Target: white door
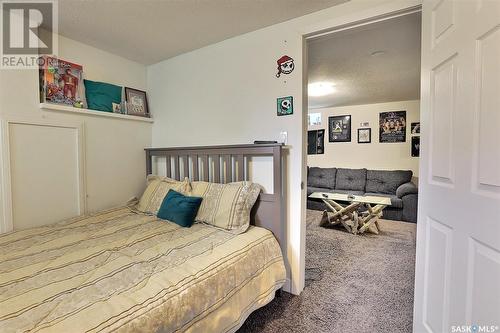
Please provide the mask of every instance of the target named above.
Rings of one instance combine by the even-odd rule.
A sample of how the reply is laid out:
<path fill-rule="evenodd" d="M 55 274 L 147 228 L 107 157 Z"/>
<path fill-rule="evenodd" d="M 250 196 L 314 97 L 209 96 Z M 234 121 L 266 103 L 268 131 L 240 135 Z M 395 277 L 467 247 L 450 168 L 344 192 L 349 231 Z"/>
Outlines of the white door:
<path fill-rule="evenodd" d="M 423 2 L 421 120 L 421 144 L 419 214 L 417 228 L 417 253 L 414 316 L 414 332 L 500 332 L 500 71 L 500 0 L 444 0 L 428 1 Z"/>

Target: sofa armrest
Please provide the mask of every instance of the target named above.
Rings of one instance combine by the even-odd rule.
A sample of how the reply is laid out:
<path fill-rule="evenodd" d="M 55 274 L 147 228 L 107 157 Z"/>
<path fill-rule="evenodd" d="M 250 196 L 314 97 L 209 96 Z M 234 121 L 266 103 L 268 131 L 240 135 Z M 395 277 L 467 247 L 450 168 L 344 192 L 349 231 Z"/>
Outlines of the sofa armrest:
<path fill-rule="evenodd" d="M 418 194 L 418 189 L 415 184 L 412 183 L 412 182 L 408 182 L 399 186 L 396 191 L 396 196 L 400 198 L 401 198 L 404 196 L 411 194 Z"/>

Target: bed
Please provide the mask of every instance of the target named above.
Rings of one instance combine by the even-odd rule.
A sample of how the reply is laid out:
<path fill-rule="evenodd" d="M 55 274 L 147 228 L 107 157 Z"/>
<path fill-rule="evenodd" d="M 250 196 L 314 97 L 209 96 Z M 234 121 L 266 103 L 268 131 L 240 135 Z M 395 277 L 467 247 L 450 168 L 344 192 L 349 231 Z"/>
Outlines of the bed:
<path fill-rule="evenodd" d="M 281 162 L 281 145 L 258 146 L 239 146 L 162 149 L 146 149 L 147 172 L 152 174 L 155 155 L 166 159 L 171 177 L 214 180 L 229 182 L 245 177 L 245 165 L 239 165 L 238 161 L 245 163 L 247 156 L 272 155 L 275 168 L 274 178 L 280 178 L 273 194 L 261 194 L 253 211 L 252 224 L 246 232 L 237 235 L 206 224 L 196 223 L 190 228 L 184 228 L 151 215 L 139 213 L 130 206 L 120 207 L 42 227 L 18 231 L 0 236 L 0 332 L 93 332 L 110 331 L 135 332 L 235 332 L 252 311 L 268 303 L 285 282 L 286 274 L 279 239 L 282 233 Z M 177 163 L 184 158 L 187 169 L 182 170 Z"/>

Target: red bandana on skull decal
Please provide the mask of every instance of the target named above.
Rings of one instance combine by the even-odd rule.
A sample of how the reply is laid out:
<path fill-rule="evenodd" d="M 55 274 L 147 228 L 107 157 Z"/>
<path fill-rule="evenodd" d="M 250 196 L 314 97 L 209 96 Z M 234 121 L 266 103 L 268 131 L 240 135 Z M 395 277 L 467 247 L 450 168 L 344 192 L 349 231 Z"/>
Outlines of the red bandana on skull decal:
<path fill-rule="evenodd" d="M 294 60 L 290 57 L 286 55 L 283 56 L 277 60 L 278 69 L 278 73 L 275 76 L 279 78 L 281 74 L 290 74 L 294 69 Z"/>

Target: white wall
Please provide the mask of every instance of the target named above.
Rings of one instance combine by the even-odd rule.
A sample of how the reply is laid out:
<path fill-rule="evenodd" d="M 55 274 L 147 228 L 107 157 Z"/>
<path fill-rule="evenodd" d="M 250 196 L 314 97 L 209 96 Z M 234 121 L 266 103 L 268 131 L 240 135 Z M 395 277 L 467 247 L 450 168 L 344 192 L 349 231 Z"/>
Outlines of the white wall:
<path fill-rule="evenodd" d="M 418 168 L 419 158 L 411 157 L 411 143 L 410 126 L 411 122 L 419 122 L 420 103 L 417 99 L 412 101 L 406 101 L 327 108 L 309 110 L 310 113 L 321 113 L 323 124 L 315 126 L 309 126 L 309 130 L 320 129 L 325 129 L 325 154 L 308 155 L 308 165 L 322 167 L 339 167 L 352 168 L 412 170 L 414 175 L 418 177 Z M 378 125 L 379 121 L 379 112 L 406 111 L 407 128 L 406 143 L 379 143 Z M 328 117 L 335 115 L 351 115 L 351 142 L 341 143 L 328 143 Z M 371 129 L 371 144 L 357 144 L 357 132 L 361 122 L 368 122 Z"/>
<path fill-rule="evenodd" d="M 83 170 L 85 177 L 83 183 L 85 196 L 84 203 L 89 213 L 122 204 L 131 197 L 139 195 L 145 186 L 145 157 L 143 149 L 151 145 L 152 125 L 144 122 L 96 116 L 43 111 L 39 109 L 38 74 L 37 70 L 0 70 L 0 117 L 3 127 L 1 152 L 5 155 L 9 138 L 5 137 L 9 128 L 13 134 L 17 131 L 23 135 L 21 140 L 40 140 L 36 133 L 41 133 L 40 128 L 32 125 L 34 130 L 20 132 L 15 127 L 17 122 L 42 124 L 47 129 L 52 123 L 73 128 L 80 127 L 84 139 L 82 143 Z M 146 67 L 142 65 L 64 37 L 59 37 L 59 58 L 84 65 L 85 78 L 143 89 L 146 89 Z M 22 219 L 22 228 L 36 224 L 34 220 L 50 221 L 62 217 L 49 208 L 33 209 L 31 199 L 24 196 L 27 204 L 23 206 L 19 201 L 14 203 L 14 229 L 16 218 Z M 38 155 L 32 150 L 33 157 L 31 168 L 26 169 L 15 164 L 21 161 L 10 161 L 11 172 L 33 173 L 42 178 L 49 173 L 42 168 L 54 161 L 54 154 Z M 58 196 L 57 186 L 41 186 L 44 182 L 33 182 L 34 198 L 38 197 L 40 202 L 50 204 L 57 198 L 60 206 L 74 204 L 64 200 L 75 200 L 70 196 Z M 0 198 L 0 230 L 5 220 L 3 202 L 9 206 L 8 198 L 11 194 L 8 189 Z M 15 194 L 26 186 L 23 182 L 17 180 L 12 185 L 13 198 L 17 198 Z M 64 159 L 52 164 L 54 168 L 65 168 Z M 10 179 L 0 178 L 0 188 L 4 188 Z M 18 156 L 12 151 L 6 157 Z M 22 156 L 29 156 L 31 152 L 27 151 Z M 55 185 L 59 179 L 51 179 Z M 10 140 L 19 140 L 13 136 Z M 27 161 L 22 159 L 24 167 Z M 76 142 L 73 149 L 78 149 Z M 15 123 L 8 125 L 9 120 Z M 62 147 L 52 147 L 56 150 Z M 24 214 L 19 214 L 22 208 Z"/>
<path fill-rule="evenodd" d="M 305 181 L 305 135 L 306 118 L 303 109 L 303 86 L 304 78 L 303 35 L 420 4 L 419 1 L 354 0 L 350 2 L 240 36 L 149 66 L 147 70 L 150 105 L 155 121 L 153 128 L 153 146 L 177 146 L 248 143 L 257 139 L 278 140 L 280 131 L 284 130 L 288 132 L 289 155 L 287 163 L 287 251 L 286 256 L 291 282 L 287 289 L 299 294 L 304 285 L 305 217 L 305 196 L 300 183 Z M 294 97 L 295 110 L 293 115 L 276 117 L 276 98 L 289 95 Z M 295 72 L 276 78 L 276 60 L 285 53 L 295 59 Z"/>
<path fill-rule="evenodd" d="M 146 78 L 146 66 L 96 48 L 87 45 L 59 35 L 59 58 L 83 65 L 85 78 L 92 80 L 99 81 L 145 90 L 147 85 Z"/>

